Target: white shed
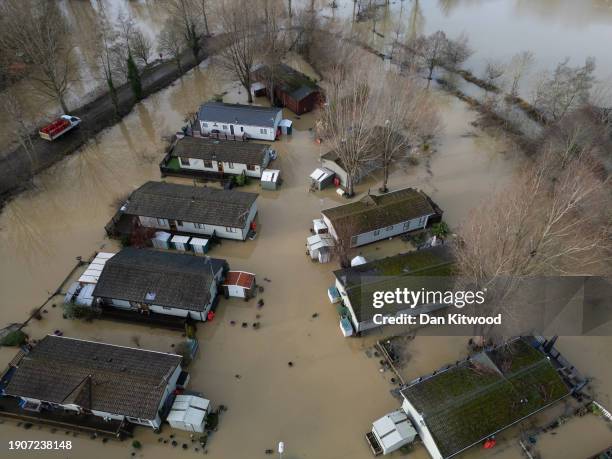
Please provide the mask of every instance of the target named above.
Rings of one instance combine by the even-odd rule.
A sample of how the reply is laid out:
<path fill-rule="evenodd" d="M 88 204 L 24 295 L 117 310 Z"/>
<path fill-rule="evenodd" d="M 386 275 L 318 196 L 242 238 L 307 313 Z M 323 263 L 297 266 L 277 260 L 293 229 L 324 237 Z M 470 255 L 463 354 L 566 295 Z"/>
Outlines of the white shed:
<path fill-rule="evenodd" d="M 192 432 L 203 433 L 205 429 L 205 424 L 210 405 L 210 401 L 206 399 L 192 395 L 177 395 L 167 418 L 167 420 L 172 427 L 181 430 Z"/>
<path fill-rule="evenodd" d="M 276 190 L 278 187 L 280 180 L 280 170 L 272 169 L 266 169 L 262 172 L 261 181 L 261 186 L 263 189 Z"/>
<path fill-rule="evenodd" d="M 291 135 L 292 133 L 292 126 L 293 122 L 291 120 L 287 119 L 282 119 L 280 123 L 279 122 L 279 126 L 283 135 Z"/>
<path fill-rule="evenodd" d="M 333 180 L 335 176 L 335 172 L 325 167 L 321 167 L 314 170 L 310 175 L 311 183 L 317 190 L 321 190 L 326 187 L 332 184 Z"/>
<path fill-rule="evenodd" d="M 373 423 L 372 433 L 374 434 L 382 450 L 383 454 L 387 454 L 396 450 L 407 444 L 411 443 L 415 439 L 417 432 L 405 412 L 401 410 L 397 410 L 384 416 Z"/>
<path fill-rule="evenodd" d="M 155 237 L 153 238 L 152 239 L 152 243 L 155 248 L 162 249 L 166 249 L 166 250 L 170 248 L 169 243 L 170 240 L 172 236 L 169 232 L 160 231 L 155 233 Z"/>
<path fill-rule="evenodd" d="M 326 263 L 330 261 L 333 253 L 333 248 L 335 245 L 335 241 L 332 235 L 323 233 L 324 234 L 316 234 L 307 238 L 307 244 L 309 256 L 314 260 L 318 260 L 321 263 Z"/>
<path fill-rule="evenodd" d="M 173 236 L 171 240 L 172 244 L 175 249 L 180 251 L 184 251 L 188 250 L 190 237 L 186 236 L 177 235 Z"/>
<path fill-rule="evenodd" d="M 359 266 L 360 265 L 368 263 L 364 256 L 358 255 L 351 260 L 351 267 Z"/>
<path fill-rule="evenodd" d="M 203 254 L 208 252 L 209 248 L 209 239 L 192 237 L 189 243 L 191 247 L 195 253 Z"/>
<path fill-rule="evenodd" d="M 314 219 L 313 222 L 313 229 L 315 234 L 324 234 L 329 233 L 329 230 L 326 224 L 323 220 L 324 219 Z"/>

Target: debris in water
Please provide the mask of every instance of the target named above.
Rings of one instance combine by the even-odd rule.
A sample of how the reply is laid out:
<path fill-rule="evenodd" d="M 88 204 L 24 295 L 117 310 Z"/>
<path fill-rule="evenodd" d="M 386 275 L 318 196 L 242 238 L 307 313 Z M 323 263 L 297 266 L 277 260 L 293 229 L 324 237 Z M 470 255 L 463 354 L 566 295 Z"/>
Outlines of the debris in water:
<path fill-rule="evenodd" d="M 238 380 L 242 379 L 241 378 L 240 374 L 235 374 L 235 378 Z"/>
<path fill-rule="evenodd" d="M 252 326 L 254 329 L 258 329 L 260 327 L 260 323 L 258 322 L 254 322 L 252 325 Z"/>
<path fill-rule="evenodd" d="M 265 300 L 261 299 L 259 300 L 258 301 L 257 306 L 260 308 L 264 306 L 264 301 Z"/>
<path fill-rule="evenodd" d="M 230 323 L 230 325 L 234 326 L 236 323 L 236 321 L 235 320 L 231 320 Z"/>
<path fill-rule="evenodd" d="M 275 452 L 271 449 L 266 449 L 265 452 L 266 455 L 271 455 Z"/>
<path fill-rule="evenodd" d="M 320 315 L 319 314 L 315 312 L 315 313 L 312 314 L 312 318 L 316 318 Z"/>
<path fill-rule="evenodd" d="M 293 367 L 293 365 L 294 365 L 292 361 L 289 361 L 288 364 L 289 367 Z"/>
<path fill-rule="evenodd" d="M 175 440 L 174 439 L 171 443 L 172 446 L 175 447 L 178 445 L 177 441 Z"/>
<path fill-rule="evenodd" d="M 248 327 L 248 323 L 246 322 L 242 322 L 242 328 L 246 328 Z"/>
<path fill-rule="evenodd" d="M 269 278 L 265 277 L 264 276 L 264 281 L 268 282 L 272 282 L 271 281 Z"/>

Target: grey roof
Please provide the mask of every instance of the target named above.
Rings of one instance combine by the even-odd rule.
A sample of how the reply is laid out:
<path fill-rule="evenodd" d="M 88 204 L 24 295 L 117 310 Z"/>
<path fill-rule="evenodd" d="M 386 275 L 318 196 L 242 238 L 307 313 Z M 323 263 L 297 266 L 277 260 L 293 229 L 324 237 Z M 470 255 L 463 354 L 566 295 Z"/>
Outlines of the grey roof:
<path fill-rule="evenodd" d="M 143 249 L 125 248 L 106 262 L 93 293 L 93 297 L 100 298 L 118 299 L 202 312 L 211 301 L 210 290 L 215 275 L 226 266 L 225 260 L 199 257 L 192 255 Z"/>
<path fill-rule="evenodd" d="M 149 181 L 132 193 L 124 210 L 125 214 L 184 221 L 189 222 L 237 228 L 244 228 L 250 210 L 257 198 L 258 194 L 231 190 L 224 190 L 207 187 L 198 187 L 170 183 Z"/>
<path fill-rule="evenodd" d="M 274 127 L 274 122 L 279 112 L 283 111 L 279 108 L 237 104 L 231 104 L 219 102 L 207 102 L 200 107 L 198 114 L 198 119 L 204 121 L 246 125 L 249 126 Z"/>
<path fill-rule="evenodd" d="M 196 159 L 209 160 L 216 160 L 224 162 L 230 162 L 249 165 L 262 165 L 270 145 L 251 142 L 224 141 L 220 140 L 189 137 L 185 137 L 178 140 L 171 152 L 171 156 Z"/>
<path fill-rule="evenodd" d="M 83 408 L 151 420 L 155 418 L 169 379 L 181 362 L 181 356 L 171 354 L 49 335 L 43 339 L 27 354 L 20 361 L 6 388 L 7 395 L 31 398 L 61 404 L 75 404 Z"/>

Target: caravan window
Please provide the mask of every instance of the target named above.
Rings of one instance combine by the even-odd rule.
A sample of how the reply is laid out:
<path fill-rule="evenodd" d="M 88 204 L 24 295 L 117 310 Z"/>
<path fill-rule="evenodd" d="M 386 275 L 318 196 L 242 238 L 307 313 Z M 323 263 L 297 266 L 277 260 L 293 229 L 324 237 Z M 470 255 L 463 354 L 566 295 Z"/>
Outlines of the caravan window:
<path fill-rule="evenodd" d="M 228 164 L 228 168 L 234 168 L 234 164 L 235 163 L 231 162 L 226 163 Z"/>
<path fill-rule="evenodd" d="M 207 168 L 212 168 L 213 166 L 212 161 L 208 160 L 204 160 L 204 167 Z"/>
<path fill-rule="evenodd" d="M 390 231 L 393 230 L 394 226 L 392 225 L 388 227 L 387 226 L 386 231 Z"/>
<path fill-rule="evenodd" d="M 223 130 L 227 130 L 228 128 L 228 126 L 227 125 L 223 125 L 222 128 Z"/>
<path fill-rule="evenodd" d="M 232 233 L 235 232 L 235 228 L 230 227 L 226 227 L 226 232 Z"/>
<path fill-rule="evenodd" d="M 267 129 L 260 129 L 260 134 L 262 134 L 267 135 Z"/>
<path fill-rule="evenodd" d="M 254 165 L 248 164 L 247 167 L 247 169 L 251 171 L 255 171 L 256 170 L 256 166 Z"/>
<path fill-rule="evenodd" d="M 189 158 L 185 158 L 181 157 L 180 160 L 181 165 L 185 166 L 189 166 L 190 165 L 190 161 Z"/>
<path fill-rule="evenodd" d="M 374 236 L 378 236 L 380 234 L 380 230 L 375 230 L 373 233 Z"/>
<path fill-rule="evenodd" d="M 157 218 L 157 221 L 158 225 L 165 226 L 166 224 L 166 220 L 162 218 Z"/>
<path fill-rule="evenodd" d="M 204 229 L 205 225 L 200 223 L 194 223 L 195 228 L 200 229 Z"/>
<path fill-rule="evenodd" d="M 208 123 L 204 122 L 202 124 L 204 128 L 207 128 L 208 127 Z"/>

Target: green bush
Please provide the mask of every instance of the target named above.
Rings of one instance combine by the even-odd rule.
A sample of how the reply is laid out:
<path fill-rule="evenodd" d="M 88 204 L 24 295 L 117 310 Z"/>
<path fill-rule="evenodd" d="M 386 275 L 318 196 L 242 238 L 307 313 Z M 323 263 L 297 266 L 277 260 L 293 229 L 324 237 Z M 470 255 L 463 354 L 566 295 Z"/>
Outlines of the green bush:
<path fill-rule="evenodd" d="M 234 183 L 238 186 L 240 187 L 245 185 L 248 184 L 248 179 L 246 175 L 244 174 L 243 174 L 236 176 L 234 179 Z"/>
<path fill-rule="evenodd" d="M 20 346 L 26 342 L 27 336 L 23 331 L 19 330 L 15 330 L 10 332 L 0 341 L 0 345 L 5 346 L 14 346 L 12 347 Z"/>
<path fill-rule="evenodd" d="M 138 440 L 133 440 L 132 445 L 135 449 L 141 449 L 142 445 Z"/>
<path fill-rule="evenodd" d="M 63 305 L 65 317 L 71 319 L 80 319 L 91 320 L 98 317 L 100 313 L 96 308 L 90 307 L 82 306 L 71 303 Z"/>
<path fill-rule="evenodd" d="M 448 226 L 444 221 L 432 225 L 431 231 L 433 235 L 442 238 L 446 237 L 450 232 L 450 230 Z"/>

